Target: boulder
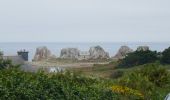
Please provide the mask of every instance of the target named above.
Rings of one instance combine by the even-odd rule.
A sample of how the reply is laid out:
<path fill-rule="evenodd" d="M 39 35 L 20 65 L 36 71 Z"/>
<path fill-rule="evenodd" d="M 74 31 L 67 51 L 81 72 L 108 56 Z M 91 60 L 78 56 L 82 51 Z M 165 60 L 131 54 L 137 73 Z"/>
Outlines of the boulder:
<path fill-rule="evenodd" d="M 65 59 L 78 59 L 80 51 L 76 48 L 66 48 L 62 49 L 60 54 L 60 58 Z"/>
<path fill-rule="evenodd" d="M 129 53 L 133 52 L 133 50 L 127 46 L 121 46 L 117 53 L 114 57 L 114 58 L 118 59 L 122 59 Z"/>
<path fill-rule="evenodd" d="M 96 47 L 91 47 L 89 51 L 90 55 L 90 59 L 108 59 L 109 57 L 109 53 L 105 52 L 105 51 L 102 47 L 98 46 L 94 46 Z"/>
<path fill-rule="evenodd" d="M 145 51 L 149 50 L 149 46 L 139 46 L 137 49 L 137 51 Z"/>
<path fill-rule="evenodd" d="M 47 47 L 43 46 L 44 47 L 38 47 L 36 50 L 36 51 L 33 61 L 40 61 L 45 59 L 45 60 L 50 58 L 55 56 L 51 54 L 51 52 Z"/>

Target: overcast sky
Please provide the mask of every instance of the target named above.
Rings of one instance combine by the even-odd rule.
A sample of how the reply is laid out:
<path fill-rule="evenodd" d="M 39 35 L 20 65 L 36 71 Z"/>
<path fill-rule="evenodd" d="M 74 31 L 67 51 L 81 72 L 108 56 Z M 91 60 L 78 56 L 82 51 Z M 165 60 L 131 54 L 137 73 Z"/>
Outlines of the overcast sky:
<path fill-rule="evenodd" d="M 0 42 L 124 42 L 128 41 L 131 42 L 165 42 L 170 41 L 170 0 L 0 0 Z"/>

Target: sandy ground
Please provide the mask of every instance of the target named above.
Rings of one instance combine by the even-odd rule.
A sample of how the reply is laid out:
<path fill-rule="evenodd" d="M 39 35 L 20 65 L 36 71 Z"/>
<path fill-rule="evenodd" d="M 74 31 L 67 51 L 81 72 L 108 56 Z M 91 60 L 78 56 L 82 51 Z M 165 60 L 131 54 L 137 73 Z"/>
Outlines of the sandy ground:
<path fill-rule="evenodd" d="M 35 72 L 39 70 L 39 69 L 48 68 L 54 67 L 59 68 L 67 69 L 72 68 L 80 68 L 93 67 L 94 64 L 107 64 L 110 62 L 73 62 L 69 63 L 71 62 L 68 63 L 64 62 L 66 63 L 61 62 L 63 63 L 59 62 L 60 63 L 56 62 L 50 62 L 44 61 L 40 61 L 38 62 L 24 62 L 26 63 L 22 66 L 21 67 L 23 70 L 28 71 Z"/>
<path fill-rule="evenodd" d="M 81 62 L 71 63 L 59 64 L 55 63 L 43 62 L 32 62 L 30 63 L 34 66 L 40 66 L 44 67 L 42 66 L 49 67 L 56 67 L 54 66 L 58 67 L 69 68 L 73 68 L 86 67 L 91 67 L 95 64 L 107 64 L 110 62 Z"/>

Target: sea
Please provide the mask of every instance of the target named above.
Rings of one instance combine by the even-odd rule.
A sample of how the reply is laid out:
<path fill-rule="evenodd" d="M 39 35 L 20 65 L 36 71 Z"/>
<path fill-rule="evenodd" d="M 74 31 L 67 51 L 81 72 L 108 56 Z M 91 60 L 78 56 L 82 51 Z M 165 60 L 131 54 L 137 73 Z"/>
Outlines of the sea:
<path fill-rule="evenodd" d="M 170 47 L 170 42 L 137 42 L 116 42 L 110 43 L 112 42 L 106 43 L 73 43 L 41 43 L 32 43 L 34 42 L 28 43 L 29 42 L 25 43 L 23 42 L 17 43 L 14 42 L 10 43 L 0 43 L 0 49 L 6 57 L 7 56 L 12 56 L 17 55 L 17 51 L 19 51 L 25 49 L 27 51 L 29 51 L 29 61 L 33 61 L 32 60 L 35 54 L 37 46 L 38 47 L 46 46 L 52 53 L 53 54 L 58 57 L 60 56 L 60 52 L 62 48 L 78 48 L 80 50 L 84 51 L 88 51 L 90 47 L 97 46 L 99 45 L 100 46 L 106 51 L 108 52 L 111 57 L 115 55 L 118 51 L 120 47 L 125 45 L 128 46 L 134 50 L 136 50 L 138 46 L 149 46 L 151 50 L 160 52 L 169 47 Z"/>

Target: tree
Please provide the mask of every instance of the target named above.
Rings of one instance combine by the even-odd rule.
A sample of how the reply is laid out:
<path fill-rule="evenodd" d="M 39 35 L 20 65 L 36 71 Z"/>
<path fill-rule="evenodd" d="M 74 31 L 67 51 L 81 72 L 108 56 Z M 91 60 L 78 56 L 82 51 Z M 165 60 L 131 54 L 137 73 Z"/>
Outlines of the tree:
<path fill-rule="evenodd" d="M 170 64 L 170 47 L 166 49 L 162 52 L 161 62 L 165 64 Z"/>
<path fill-rule="evenodd" d="M 118 65 L 122 66 L 126 66 L 129 67 L 139 65 L 143 65 L 143 64 L 155 62 L 157 60 L 158 60 L 157 52 L 156 51 L 152 51 L 148 50 L 146 51 L 136 51 L 128 54 L 124 59 L 120 60 L 120 64 Z"/>
<path fill-rule="evenodd" d="M 0 52 L 0 58 L 4 57 L 3 56 L 3 52 L 1 50 Z"/>
<path fill-rule="evenodd" d="M 14 67 L 18 67 L 18 65 L 13 65 L 10 59 L 9 61 L 8 59 L 6 60 L 3 59 L 3 53 L 4 52 L 0 51 L 0 71 L 2 69 Z"/>

